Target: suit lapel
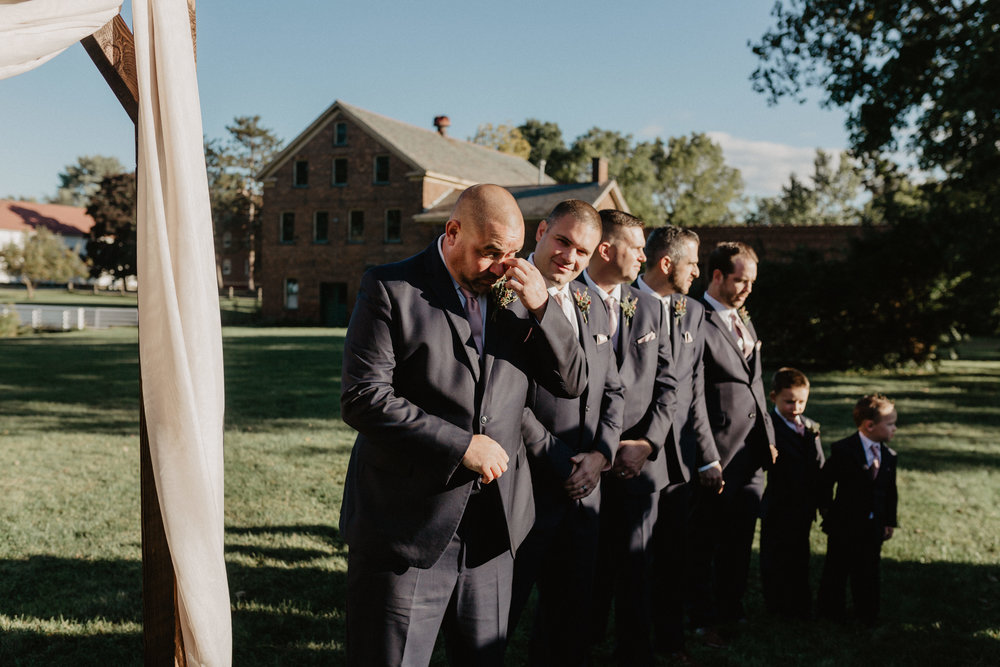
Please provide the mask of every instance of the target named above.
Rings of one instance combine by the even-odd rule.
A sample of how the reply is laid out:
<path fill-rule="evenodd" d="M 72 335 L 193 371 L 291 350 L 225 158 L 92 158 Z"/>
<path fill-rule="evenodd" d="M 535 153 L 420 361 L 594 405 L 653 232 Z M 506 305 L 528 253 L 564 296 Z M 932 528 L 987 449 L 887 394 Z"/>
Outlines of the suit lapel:
<path fill-rule="evenodd" d="M 726 323 L 722 321 L 722 315 L 706 302 L 704 305 L 706 310 L 705 317 L 706 321 L 715 327 L 718 332 L 728 343 L 736 353 L 737 357 L 741 360 L 749 374 L 750 370 L 749 358 L 745 357 L 739 347 L 734 333 L 729 328 Z"/>
<path fill-rule="evenodd" d="M 427 251 L 428 257 L 428 266 L 431 278 L 430 283 L 430 288 L 441 305 L 451 326 L 453 333 L 459 344 L 466 352 L 465 358 L 476 382 L 478 382 L 480 374 L 480 361 L 478 352 L 472 339 L 471 328 L 457 291 L 451 277 L 441 259 L 435 242 Z M 488 313 L 487 318 L 487 326 L 491 320 Z M 484 334 L 488 342 L 490 338 Z"/>

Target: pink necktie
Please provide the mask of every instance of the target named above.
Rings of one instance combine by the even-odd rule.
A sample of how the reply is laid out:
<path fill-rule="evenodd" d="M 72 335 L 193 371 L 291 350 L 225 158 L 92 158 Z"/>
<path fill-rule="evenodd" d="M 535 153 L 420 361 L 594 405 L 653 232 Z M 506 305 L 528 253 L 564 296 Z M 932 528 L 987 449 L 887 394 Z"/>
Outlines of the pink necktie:
<path fill-rule="evenodd" d="M 795 427 L 797 432 L 799 436 L 804 436 L 805 432 L 805 428 L 803 424 L 796 418 Z"/>
<path fill-rule="evenodd" d="M 752 347 L 748 332 L 746 332 L 742 323 L 735 313 L 731 313 L 731 318 L 733 330 L 737 337 L 738 345 L 744 357 L 749 357 Z"/>
<path fill-rule="evenodd" d="M 466 314 L 477 350 L 481 355 L 483 350 L 483 328 L 482 313 L 477 295 L 463 288 L 460 289 L 465 297 L 465 306 Z"/>
<path fill-rule="evenodd" d="M 617 301 L 614 297 L 609 295 L 605 300 L 609 313 L 609 333 L 611 338 L 615 340 L 618 329 L 618 321 L 619 317 L 618 312 L 618 305 Z"/>
<path fill-rule="evenodd" d="M 880 467 L 879 448 L 878 443 L 871 445 L 872 461 L 870 468 L 871 477 L 874 480 L 878 475 Z"/>

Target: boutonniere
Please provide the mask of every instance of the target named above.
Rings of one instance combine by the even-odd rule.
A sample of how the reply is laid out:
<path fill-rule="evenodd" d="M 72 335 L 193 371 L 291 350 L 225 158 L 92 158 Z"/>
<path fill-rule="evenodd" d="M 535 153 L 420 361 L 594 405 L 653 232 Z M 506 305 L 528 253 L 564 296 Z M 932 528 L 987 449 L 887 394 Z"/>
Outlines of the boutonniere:
<path fill-rule="evenodd" d="M 750 315 L 745 306 L 741 306 L 738 311 L 738 314 L 744 324 L 748 323 L 750 319 Z"/>
<path fill-rule="evenodd" d="M 810 423 L 805 426 L 805 432 L 815 438 L 820 436 L 820 424 L 814 421 L 810 421 Z"/>
<path fill-rule="evenodd" d="M 496 307 L 492 314 L 492 318 L 495 320 L 498 311 L 509 305 L 518 299 L 516 293 L 511 289 L 506 287 L 507 277 L 503 276 L 491 286 L 491 297 Z"/>
<path fill-rule="evenodd" d="M 574 293 L 574 297 L 577 307 L 581 313 L 584 323 L 588 323 L 588 316 L 591 303 L 591 298 L 587 289 L 585 287 L 582 293 L 581 293 L 580 289 L 576 289 Z"/>
<path fill-rule="evenodd" d="M 621 302 L 621 307 L 623 315 L 625 319 L 625 324 L 628 325 L 635 314 L 637 309 L 638 301 L 637 297 L 630 297 L 626 295 Z"/>
<path fill-rule="evenodd" d="M 675 318 L 679 319 L 685 316 L 686 314 L 687 298 L 681 297 L 674 300 L 673 305 L 673 311 Z"/>

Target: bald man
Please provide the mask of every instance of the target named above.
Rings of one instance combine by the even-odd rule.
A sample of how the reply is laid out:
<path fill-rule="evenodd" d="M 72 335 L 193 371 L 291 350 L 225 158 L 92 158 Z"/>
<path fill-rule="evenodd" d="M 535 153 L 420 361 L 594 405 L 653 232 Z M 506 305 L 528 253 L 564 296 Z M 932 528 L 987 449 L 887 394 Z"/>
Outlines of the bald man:
<path fill-rule="evenodd" d="M 374 268 L 365 274 L 345 340 L 341 405 L 343 420 L 358 431 L 348 468 L 339 528 L 349 547 L 347 593 L 347 656 L 351 665 L 428 665 L 439 628 L 444 627 L 450 663 L 457 665 L 502 665 L 507 627 L 514 552 L 531 527 L 534 513 L 529 471 L 521 438 L 521 421 L 530 379 L 563 398 L 579 396 L 587 385 L 586 358 L 568 320 L 550 301 L 545 282 L 533 264 L 515 257 L 524 240 L 523 218 L 512 195 L 496 185 L 480 185 L 467 189 L 458 200 L 442 236 L 421 253 L 399 263 Z M 491 289 L 501 276 L 507 279 L 502 289 Z"/>

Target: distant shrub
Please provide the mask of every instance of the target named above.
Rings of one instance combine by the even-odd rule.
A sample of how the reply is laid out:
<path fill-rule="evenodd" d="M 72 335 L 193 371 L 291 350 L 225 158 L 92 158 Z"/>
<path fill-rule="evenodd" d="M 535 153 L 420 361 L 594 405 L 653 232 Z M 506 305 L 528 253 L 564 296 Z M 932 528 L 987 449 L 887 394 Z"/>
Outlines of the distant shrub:
<path fill-rule="evenodd" d="M 11 305 L 9 304 L 0 307 L 0 338 L 8 338 L 17 336 L 20 325 L 20 318 Z"/>

